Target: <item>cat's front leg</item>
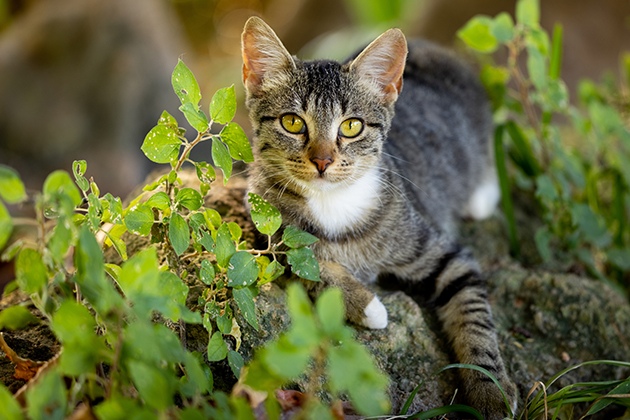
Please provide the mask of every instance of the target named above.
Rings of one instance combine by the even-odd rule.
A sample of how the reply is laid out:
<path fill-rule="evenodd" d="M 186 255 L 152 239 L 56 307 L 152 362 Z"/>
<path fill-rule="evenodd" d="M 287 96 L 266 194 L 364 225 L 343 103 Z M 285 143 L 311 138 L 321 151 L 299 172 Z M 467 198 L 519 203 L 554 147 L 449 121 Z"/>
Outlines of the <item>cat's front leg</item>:
<path fill-rule="evenodd" d="M 433 278 L 435 290 L 431 299 L 454 352 L 459 362 L 479 366 L 487 370 L 497 379 L 506 395 L 511 410 L 515 412 L 517 399 L 515 386 L 508 377 L 499 349 L 487 293 L 485 280 L 479 271 L 476 263 L 468 250 L 456 247 L 444 255 L 439 261 L 440 270 L 433 270 Z M 505 418 L 508 413 L 503 397 L 495 383 L 486 375 L 476 370 L 462 369 L 460 375 L 467 401 L 474 407 L 488 420 L 497 420 Z"/>
<path fill-rule="evenodd" d="M 343 294 L 346 308 L 346 317 L 350 322 L 373 329 L 382 329 L 386 327 L 388 322 L 387 317 L 387 311 L 376 295 L 372 292 L 344 267 L 340 264 L 328 261 L 319 261 L 321 282 L 316 282 L 306 281 L 304 283 L 311 297 L 315 298 L 321 294 L 325 288 L 332 287 L 336 287 L 340 288 Z"/>

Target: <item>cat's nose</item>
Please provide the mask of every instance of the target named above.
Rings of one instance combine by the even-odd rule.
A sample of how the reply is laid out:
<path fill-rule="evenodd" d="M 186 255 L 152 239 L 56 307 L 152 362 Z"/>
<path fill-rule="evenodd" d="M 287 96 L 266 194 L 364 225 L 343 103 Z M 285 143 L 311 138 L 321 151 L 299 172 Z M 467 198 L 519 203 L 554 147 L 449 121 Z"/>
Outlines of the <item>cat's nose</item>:
<path fill-rule="evenodd" d="M 325 157 L 321 158 L 319 157 L 315 157 L 310 160 L 312 161 L 317 168 L 320 174 L 323 174 L 327 168 L 328 167 L 334 162 L 332 158 L 330 157 Z"/>

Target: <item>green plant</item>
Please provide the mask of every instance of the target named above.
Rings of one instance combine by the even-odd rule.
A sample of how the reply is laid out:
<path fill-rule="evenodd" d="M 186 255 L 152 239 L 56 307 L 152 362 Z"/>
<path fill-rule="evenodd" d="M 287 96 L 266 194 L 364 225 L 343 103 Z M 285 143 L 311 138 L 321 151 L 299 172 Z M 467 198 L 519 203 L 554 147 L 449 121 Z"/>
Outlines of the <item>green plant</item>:
<path fill-rule="evenodd" d="M 154 162 L 170 164 L 171 171 L 144 188 L 144 192 L 124 209 L 120 199 L 109 194 L 102 195 L 95 181 L 85 179 L 86 161 L 73 162 L 74 182 L 66 171 L 55 171 L 46 178 L 42 192 L 34 197 L 36 219 L 12 218 L 0 200 L 0 249 L 6 245 L 15 223 L 36 227 L 37 238 L 19 240 L 7 247 L 1 258 L 6 261 L 15 258 L 16 280 L 7 290 L 18 288 L 29 296 L 64 348 L 59 358 L 26 393 L 26 415 L 32 419 L 64 418 L 82 401 L 91 406 L 98 419 L 110 419 L 154 416 L 182 418 L 246 418 L 250 410 L 245 400 L 213 392 L 213 378 L 208 363 L 226 359 L 237 378 L 245 363 L 239 351 L 241 332 L 230 302 L 234 302 L 249 325 L 258 330 L 254 299 L 259 286 L 277 279 L 286 270 L 277 257 L 285 255 L 295 274 L 311 281 L 319 281 L 319 267 L 309 246 L 318 239 L 289 225 L 277 244 L 271 238 L 281 225 L 280 212 L 257 195 L 248 195 L 254 226 L 268 238 L 266 250 L 251 249 L 243 239 L 240 225 L 224 222 L 216 210 L 204 207 L 203 199 L 216 175 L 215 167 L 205 162 L 195 162 L 188 158 L 193 147 L 204 141 L 212 141 L 212 157 L 227 184 L 234 160 L 253 161 L 250 145 L 242 129 L 232 121 L 236 108 L 234 87 L 218 90 L 210 103 L 209 118 L 199 109 L 200 89 L 191 71 L 179 60 L 172 76 L 173 89 L 182 102 L 180 109 L 198 135 L 189 142 L 174 117 L 165 111 L 142 143 L 143 153 Z M 320 326 L 320 331 L 343 335 L 344 343 L 333 348 L 363 357 L 361 374 L 370 374 L 375 380 L 365 382 L 362 392 L 383 395 L 384 381 L 342 323 L 344 306 L 332 291 L 317 304 L 327 310 L 319 318 L 334 315 L 335 332 Z M 210 336 L 205 353 L 188 352 L 173 331 L 194 323 L 202 324 Z M 10 205 L 26 200 L 23 184 L 14 170 L 0 165 L 0 197 Z M 18 329 L 38 320 L 23 305 L 8 308 L 0 313 L 0 328 Z M 295 290 L 289 297 L 295 335 L 317 337 L 299 319 L 309 307 L 300 294 L 299 308 L 294 308 Z M 189 289 L 184 280 L 193 272 L 206 286 L 193 312 L 185 305 Z M 22 410 L 4 387 L 0 386 L 0 412 L 12 420 L 24 418 Z M 128 258 L 123 233 L 128 232 L 150 238 L 152 245 Z M 317 343 L 292 340 L 292 347 L 281 350 L 288 356 L 311 357 Z M 194 165 L 200 188 L 183 187 L 180 175 L 185 162 Z M 106 263 L 96 235 L 104 235 L 105 246 L 113 246 L 124 262 L 120 265 Z M 352 393 L 367 414 L 383 410 L 384 396 L 375 407 Z M 317 336 L 319 345 L 327 346 L 329 335 Z M 210 132 L 214 123 L 224 126 L 218 135 Z M 302 370 L 281 376 L 286 380 L 299 376 Z M 267 361 L 255 365 L 272 369 Z"/>
<path fill-rule="evenodd" d="M 480 75 L 492 100 L 496 126 L 495 143 L 504 210 L 508 219 L 511 250 L 516 255 L 519 251 L 515 220 L 512 209 L 510 185 L 515 184 L 521 188 L 535 193 L 545 225 L 534 236 L 542 260 L 548 261 L 558 256 L 560 249 L 579 261 L 596 277 L 614 279 L 628 287 L 626 273 L 630 267 L 630 228 L 627 222 L 630 208 L 630 135 L 623 112 L 627 112 L 630 74 L 627 56 L 624 62 L 625 79 L 620 80 L 621 89 L 604 89 L 589 81 L 582 82 L 579 88 L 582 110 L 570 104 L 567 87 L 560 77 L 562 54 L 562 26 L 556 25 L 551 38 L 539 24 L 540 11 L 538 0 L 518 0 L 516 7 L 516 25 L 508 13 L 501 13 L 495 17 L 475 16 L 457 34 L 466 44 L 482 54 L 489 54 L 502 47 L 509 53 L 505 66 L 485 64 Z M 505 142 L 512 166 L 506 168 L 503 147 Z M 526 72 L 521 69 L 522 55 L 526 55 Z M 572 126 L 555 123 L 564 119 L 570 121 Z M 511 178 L 508 169 L 513 169 Z"/>

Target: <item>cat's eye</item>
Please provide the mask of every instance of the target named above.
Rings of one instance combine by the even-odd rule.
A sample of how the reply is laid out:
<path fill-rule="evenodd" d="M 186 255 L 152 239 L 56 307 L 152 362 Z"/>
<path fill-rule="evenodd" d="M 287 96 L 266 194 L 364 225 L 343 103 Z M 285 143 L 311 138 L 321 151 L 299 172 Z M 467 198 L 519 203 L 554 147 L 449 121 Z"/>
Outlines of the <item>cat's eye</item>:
<path fill-rule="evenodd" d="M 339 128 L 339 135 L 346 138 L 353 138 L 357 136 L 362 132 L 363 128 L 363 123 L 360 119 L 352 118 L 346 120 L 342 122 Z"/>
<path fill-rule="evenodd" d="M 303 119 L 298 116 L 294 114 L 287 114 L 281 117 L 281 123 L 284 129 L 291 133 L 296 134 L 300 134 L 306 132 L 306 125 Z"/>

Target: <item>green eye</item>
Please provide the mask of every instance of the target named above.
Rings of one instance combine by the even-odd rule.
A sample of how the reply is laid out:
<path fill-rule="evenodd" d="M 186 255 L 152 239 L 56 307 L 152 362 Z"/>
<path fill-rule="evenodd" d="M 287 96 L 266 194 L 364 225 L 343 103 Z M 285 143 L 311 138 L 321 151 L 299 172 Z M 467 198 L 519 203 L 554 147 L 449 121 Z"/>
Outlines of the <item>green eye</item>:
<path fill-rule="evenodd" d="M 361 120 L 354 118 L 346 120 L 340 125 L 339 130 L 339 135 L 343 137 L 349 138 L 353 138 L 357 136 L 361 133 L 363 128 L 363 124 Z"/>
<path fill-rule="evenodd" d="M 303 119 L 294 114 L 288 114 L 281 117 L 281 123 L 284 129 L 291 133 L 296 134 L 300 134 L 305 132 L 306 125 Z"/>

